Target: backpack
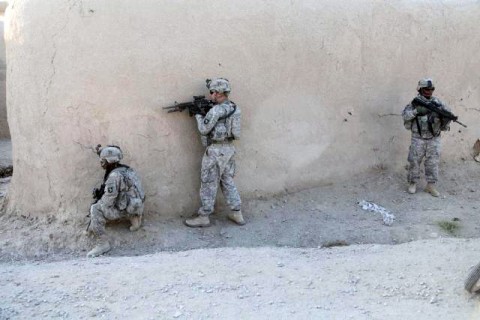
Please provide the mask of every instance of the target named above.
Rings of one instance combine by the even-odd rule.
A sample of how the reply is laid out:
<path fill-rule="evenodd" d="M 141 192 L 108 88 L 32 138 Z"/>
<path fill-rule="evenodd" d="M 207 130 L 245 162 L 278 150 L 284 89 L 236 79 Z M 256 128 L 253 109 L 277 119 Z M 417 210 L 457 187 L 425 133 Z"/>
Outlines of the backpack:
<path fill-rule="evenodd" d="M 145 200 L 145 194 L 140 178 L 134 169 L 133 169 L 129 167 L 122 171 L 122 174 L 124 178 L 130 194 L 131 198 L 134 194 L 136 198 L 140 199 L 143 203 Z"/>
<path fill-rule="evenodd" d="M 140 178 L 133 168 L 129 167 L 122 171 L 123 178 L 128 190 L 125 195 L 128 197 L 127 204 L 125 210 L 130 214 L 137 215 L 141 215 L 143 212 L 144 203 L 145 199 L 145 194 Z"/>

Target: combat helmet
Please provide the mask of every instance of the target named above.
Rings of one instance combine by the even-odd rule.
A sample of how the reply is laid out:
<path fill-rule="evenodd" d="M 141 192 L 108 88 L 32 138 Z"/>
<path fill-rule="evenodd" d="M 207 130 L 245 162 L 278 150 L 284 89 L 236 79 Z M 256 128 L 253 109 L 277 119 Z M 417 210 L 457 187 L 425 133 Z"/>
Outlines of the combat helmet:
<path fill-rule="evenodd" d="M 228 80 L 224 78 L 217 78 L 212 80 L 207 78 L 206 83 L 206 87 L 211 91 L 213 91 L 221 93 L 230 93 L 231 89 L 231 88 L 230 84 Z"/>
<path fill-rule="evenodd" d="M 433 82 L 434 81 L 430 78 L 425 78 L 420 80 L 419 81 L 417 87 L 417 91 L 419 91 L 423 88 L 428 88 L 435 89 Z"/>
<path fill-rule="evenodd" d="M 101 161 L 105 160 L 109 163 L 116 163 L 120 162 L 123 158 L 123 154 L 119 146 L 107 145 L 109 146 L 99 149 L 99 154 L 98 152 Z"/>

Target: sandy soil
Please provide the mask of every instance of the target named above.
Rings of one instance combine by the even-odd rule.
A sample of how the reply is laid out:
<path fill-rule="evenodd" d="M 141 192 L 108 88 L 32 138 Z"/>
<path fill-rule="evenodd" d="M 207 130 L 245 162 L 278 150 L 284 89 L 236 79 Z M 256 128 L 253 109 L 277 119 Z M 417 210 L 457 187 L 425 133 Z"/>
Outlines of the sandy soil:
<path fill-rule="evenodd" d="M 59 262 L 14 264 L 6 263 L 0 265 L 0 319 L 27 319 L 49 318 L 70 319 L 100 318 L 111 319 L 380 319 L 462 319 L 480 319 L 480 297 L 467 295 L 462 286 L 465 272 L 480 255 L 480 240 L 438 239 L 418 241 L 399 245 L 355 245 L 347 247 L 326 249 L 272 248 L 230 248 L 202 249 L 180 252 L 165 252 L 139 257 L 105 257 L 94 259 L 83 258 Z"/>
<path fill-rule="evenodd" d="M 131 233 L 127 223 L 112 224 L 106 228 L 114 248 L 102 258 L 88 260 L 83 258 L 94 242 L 82 235 L 85 221 L 67 221 L 52 216 L 36 219 L 25 216 L 0 215 L 0 310 L 0 319 L 61 318 L 75 319 L 93 317 L 146 319 L 227 319 L 231 318 L 256 319 L 288 318 L 355 319 L 480 319 L 479 298 L 463 291 L 463 281 L 470 268 L 480 260 L 479 250 L 480 204 L 478 183 L 480 176 L 479 164 L 470 159 L 454 165 L 442 163 L 440 190 L 443 196 L 435 198 L 421 191 L 414 195 L 406 194 L 405 172 L 394 173 L 378 168 L 345 181 L 332 181 L 318 187 L 294 193 L 287 193 L 267 199 L 250 199 L 245 201 L 244 212 L 248 224 L 239 227 L 226 220 L 224 208 L 220 206 L 213 218 L 213 226 L 205 229 L 189 229 L 182 224 L 183 217 L 165 218 L 155 212 L 148 212 L 141 230 Z M 358 203 L 362 200 L 368 200 L 384 207 L 396 216 L 393 226 L 384 226 L 380 215 L 362 210 Z M 0 193 L 8 189 L 9 177 L 0 180 Z M 448 231 L 446 225 L 455 226 Z"/>

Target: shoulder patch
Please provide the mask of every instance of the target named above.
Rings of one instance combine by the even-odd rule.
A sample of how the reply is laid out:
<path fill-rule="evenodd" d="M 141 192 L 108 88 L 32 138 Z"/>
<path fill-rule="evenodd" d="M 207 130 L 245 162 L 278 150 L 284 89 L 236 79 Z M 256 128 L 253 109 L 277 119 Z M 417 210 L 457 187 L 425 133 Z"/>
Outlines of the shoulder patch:
<path fill-rule="evenodd" d="M 209 119 L 205 119 L 204 122 L 204 124 L 208 124 L 209 123 Z"/>

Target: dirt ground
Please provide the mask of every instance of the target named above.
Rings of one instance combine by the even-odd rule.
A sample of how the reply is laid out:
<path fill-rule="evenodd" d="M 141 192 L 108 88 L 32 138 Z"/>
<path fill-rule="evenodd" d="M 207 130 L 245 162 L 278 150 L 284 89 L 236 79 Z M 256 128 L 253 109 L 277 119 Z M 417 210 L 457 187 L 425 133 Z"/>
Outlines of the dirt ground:
<path fill-rule="evenodd" d="M 69 319 L 103 318 L 108 319 L 379 319 L 420 319 L 424 320 L 455 319 L 480 319 L 479 297 L 467 294 L 462 287 L 465 271 L 480 255 L 480 240 L 438 239 L 417 241 L 399 245 L 356 245 L 326 249 L 304 248 L 230 248 L 202 249 L 179 252 L 164 252 L 138 257 L 103 257 L 95 259 L 82 258 L 56 262 L 5 263 L 0 266 L 0 319 L 26 319 L 52 318 Z"/>
<path fill-rule="evenodd" d="M 247 199 L 243 209 L 247 224 L 240 227 L 228 222 L 221 207 L 213 217 L 213 226 L 205 229 L 191 229 L 183 226 L 182 217 L 164 218 L 156 213 L 148 212 L 141 229 L 134 233 L 128 231 L 128 223 L 110 224 L 107 229 L 114 248 L 102 258 L 88 260 L 83 257 L 94 243 L 82 235 L 84 225 L 49 217 L 38 219 L 0 215 L 0 285 L 5 288 L 0 294 L 0 319 L 45 317 L 74 318 L 102 317 L 106 318 L 199 319 L 257 318 L 386 319 L 480 319 L 478 296 L 471 297 L 463 289 L 463 281 L 470 267 L 479 262 L 480 204 L 479 192 L 480 164 L 469 159 L 456 164 L 441 163 L 440 199 L 421 191 L 414 195 L 406 193 L 405 172 L 392 172 L 378 168 L 344 181 L 331 181 L 315 188 L 264 199 Z M 396 216 L 392 226 L 384 226 L 380 214 L 364 211 L 358 204 L 363 199 L 384 207 Z M 9 177 L 0 180 L 0 193 L 8 189 Z"/>
<path fill-rule="evenodd" d="M 442 164 L 440 189 L 442 196 L 438 199 L 420 190 L 415 196 L 406 193 L 405 173 L 392 173 L 380 170 L 374 170 L 342 182 L 333 182 L 314 188 L 290 194 L 279 195 L 268 199 L 246 199 L 243 211 L 248 224 L 238 227 L 225 218 L 225 210 L 219 208 L 212 218 L 213 227 L 201 229 L 191 229 L 184 226 L 182 222 L 184 217 L 166 218 L 154 212 L 147 212 L 142 228 L 134 233 L 128 231 L 128 222 L 109 225 L 107 231 L 112 240 L 113 248 L 108 256 L 126 256 L 152 254 L 161 251 L 179 251 L 203 248 L 238 247 L 278 247 L 315 248 L 340 244 L 397 244 L 422 239 L 434 239 L 446 237 L 475 238 L 480 235 L 480 188 L 478 184 L 480 176 L 480 164 L 471 160 L 455 165 Z M 0 261 L 47 260 L 82 258 L 93 243 L 81 234 L 87 224 L 61 220 L 52 216 L 39 219 L 24 217 L 10 217 L 3 215 L 0 219 Z M 363 199 L 384 207 L 396 216 L 392 226 L 384 226 L 380 214 L 364 211 L 357 203 Z M 8 187 L 8 177 L 0 185 Z"/>

